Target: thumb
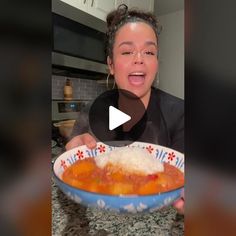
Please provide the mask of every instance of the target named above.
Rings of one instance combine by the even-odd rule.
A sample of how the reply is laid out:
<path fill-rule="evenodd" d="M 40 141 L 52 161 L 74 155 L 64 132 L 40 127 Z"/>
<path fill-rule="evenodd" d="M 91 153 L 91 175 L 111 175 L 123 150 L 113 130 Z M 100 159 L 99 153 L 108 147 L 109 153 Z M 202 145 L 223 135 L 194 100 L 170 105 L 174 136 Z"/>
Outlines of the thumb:
<path fill-rule="evenodd" d="M 94 137 L 88 133 L 84 133 L 86 134 L 83 134 L 81 138 L 84 145 L 85 144 L 88 148 L 92 149 L 96 147 L 96 141 Z"/>

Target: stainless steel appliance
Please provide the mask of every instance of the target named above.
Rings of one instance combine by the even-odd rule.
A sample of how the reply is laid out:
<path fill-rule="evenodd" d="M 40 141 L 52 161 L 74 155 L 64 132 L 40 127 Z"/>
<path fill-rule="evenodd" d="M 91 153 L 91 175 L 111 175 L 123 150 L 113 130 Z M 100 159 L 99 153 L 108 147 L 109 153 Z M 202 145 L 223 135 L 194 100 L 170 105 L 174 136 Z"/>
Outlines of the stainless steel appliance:
<path fill-rule="evenodd" d="M 59 146 L 64 148 L 64 146 L 68 140 L 67 137 L 63 136 L 60 131 L 58 127 L 55 127 L 54 123 L 57 123 L 61 121 L 66 121 L 79 119 L 78 118 L 81 109 L 82 109 L 91 101 L 89 100 L 74 100 L 70 101 L 60 100 L 53 100 L 52 103 L 52 140 L 57 142 L 57 146 Z"/>
<path fill-rule="evenodd" d="M 52 0 L 53 37 L 53 42 L 52 63 L 53 67 L 66 69 L 67 71 L 76 70 L 80 73 L 84 73 L 87 77 L 91 73 L 92 76 L 99 74 L 98 78 L 101 78 L 101 75 L 107 74 L 107 67 L 104 47 L 105 37 L 105 32 L 106 24 L 101 20 L 69 5 L 59 0 Z"/>
<path fill-rule="evenodd" d="M 70 119 L 77 119 L 80 111 L 81 107 L 85 105 L 84 102 L 80 101 L 71 101 L 57 100 L 53 100 L 52 103 L 52 120 L 54 121 L 58 121 Z"/>

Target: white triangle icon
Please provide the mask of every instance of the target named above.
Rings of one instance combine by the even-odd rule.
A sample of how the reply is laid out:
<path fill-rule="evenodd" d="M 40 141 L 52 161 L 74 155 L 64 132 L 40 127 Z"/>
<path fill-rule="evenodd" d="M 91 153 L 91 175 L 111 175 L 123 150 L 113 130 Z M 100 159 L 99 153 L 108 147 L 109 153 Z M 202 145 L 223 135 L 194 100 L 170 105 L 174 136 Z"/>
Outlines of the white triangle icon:
<path fill-rule="evenodd" d="M 123 112 L 119 110 L 112 106 L 109 106 L 109 129 L 110 131 L 125 123 L 131 119 L 131 117 Z"/>

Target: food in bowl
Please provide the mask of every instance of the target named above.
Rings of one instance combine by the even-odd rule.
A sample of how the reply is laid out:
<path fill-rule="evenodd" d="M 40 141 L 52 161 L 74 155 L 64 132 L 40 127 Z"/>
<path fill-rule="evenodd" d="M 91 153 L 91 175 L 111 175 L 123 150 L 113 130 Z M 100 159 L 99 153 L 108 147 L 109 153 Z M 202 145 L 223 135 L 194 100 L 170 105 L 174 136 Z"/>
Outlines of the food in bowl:
<path fill-rule="evenodd" d="M 65 170 L 62 176 L 62 180 L 66 183 L 76 188 L 101 194 L 120 195 L 141 195 L 156 194 L 168 191 L 182 187 L 184 184 L 184 174 L 176 167 L 167 163 L 162 163 L 155 157 L 139 147 L 123 147 L 95 157 L 91 157 L 77 161 Z"/>
<path fill-rule="evenodd" d="M 117 195 L 111 194 L 105 194 L 84 190 L 67 183 L 63 180 L 63 176 L 66 170 L 70 168 L 74 163 L 79 162 L 87 158 L 95 158 L 104 154 L 107 154 L 120 148 L 109 145 L 107 145 L 101 142 L 97 142 L 97 148 L 91 149 L 85 145 L 74 148 L 65 152 L 56 158 L 53 165 L 53 169 L 54 181 L 67 197 L 77 203 L 87 207 L 93 207 L 108 211 L 123 213 L 153 212 L 170 205 L 180 197 L 184 186 L 165 192 L 154 194 L 135 195 L 121 194 Z M 133 142 L 128 148 L 137 147 L 144 150 L 162 163 L 167 163 L 179 169 L 184 174 L 184 154 L 170 148 L 150 143 L 140 142 Z"/>

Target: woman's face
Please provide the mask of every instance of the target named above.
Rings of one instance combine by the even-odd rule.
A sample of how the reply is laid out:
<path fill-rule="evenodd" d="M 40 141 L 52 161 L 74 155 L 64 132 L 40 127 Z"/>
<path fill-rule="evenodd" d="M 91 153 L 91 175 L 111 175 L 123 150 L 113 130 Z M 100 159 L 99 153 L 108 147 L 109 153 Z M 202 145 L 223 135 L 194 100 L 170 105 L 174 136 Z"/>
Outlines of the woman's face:
<path fill-rule="evenodd" d="M 152 28 L 148 24 L 141 22 L 136 22 L 132 23 L 128 23 L 123 26 L 117 31 L 114 44 L 113 51 L 113 56 L 112 61 L 108 56 L 107 60 L 111 75 L 114 75 L 116 83 L 118 88 L 127 90 L 132 92 L 137 96 L 141 98 L 150 93 L 150 89 L 154 79 L 158 70 L 157 47 L 157 39 L 155 33 Z"/>

